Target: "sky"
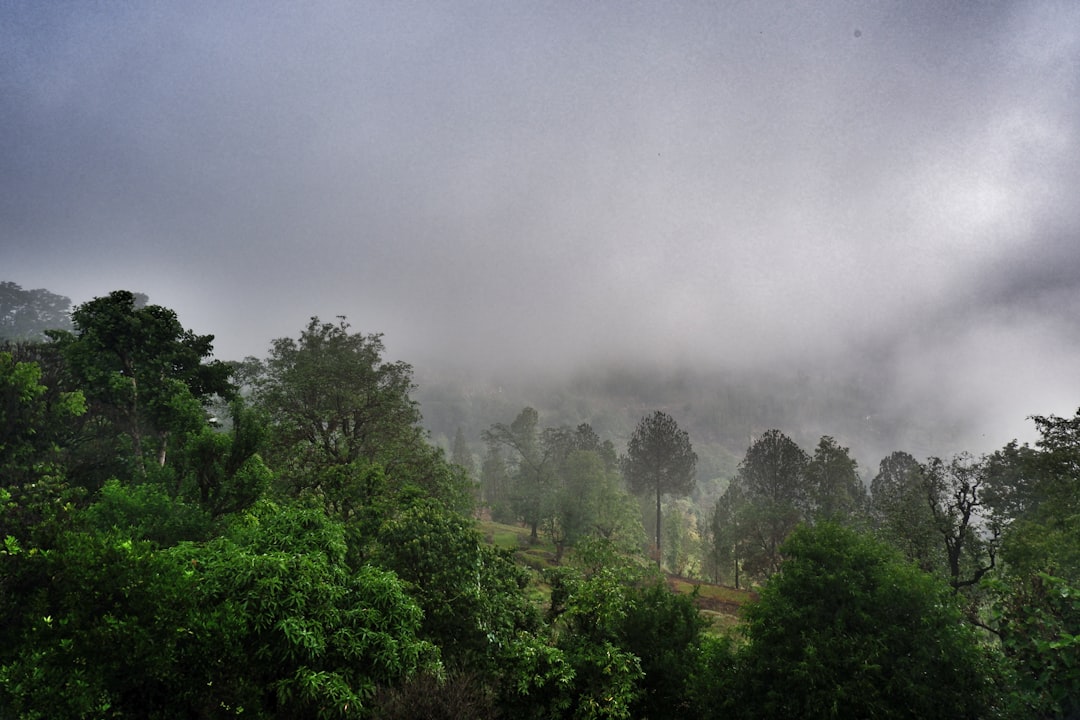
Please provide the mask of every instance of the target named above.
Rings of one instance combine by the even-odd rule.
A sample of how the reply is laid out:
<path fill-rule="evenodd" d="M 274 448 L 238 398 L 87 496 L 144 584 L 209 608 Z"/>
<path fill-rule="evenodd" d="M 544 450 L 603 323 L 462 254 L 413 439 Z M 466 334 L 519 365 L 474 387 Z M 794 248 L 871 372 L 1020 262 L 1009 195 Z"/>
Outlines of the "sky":
<path fill-rule="evenodd" d="M 346 316 L 356 331 L 382 333 L 392 360 L 541 373 L 620 362 L 744 371 L 767 367 L 871 375 L 911 406 L 970 418 L 990 449 L 1031 432 L 1031 414 L 1073 415 L 1080 396 L 1080 2 L 767 2 L 245 1 L 127 2 L 0 0 L 0 279 L 65 295 L 77 304 L 120 288 L 146 293 L 197 333 L 214 333 L 217 358 L 264 357 L 272 338 L 298 335 L 310 316 Z"/>

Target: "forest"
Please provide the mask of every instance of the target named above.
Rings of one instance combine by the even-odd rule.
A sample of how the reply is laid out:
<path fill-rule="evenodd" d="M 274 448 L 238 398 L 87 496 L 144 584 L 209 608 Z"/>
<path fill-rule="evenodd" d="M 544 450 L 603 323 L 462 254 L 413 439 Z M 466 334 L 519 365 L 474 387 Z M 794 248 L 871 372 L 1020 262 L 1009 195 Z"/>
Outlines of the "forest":
<path fill-rule="evenodd" d="M 590 394 L 568 387 L 563 398 L 492 400 L 483 414 L 445 387 L 419 388 L 412 365 L 388 358 L 381 334 L 355 331 L 346 318 L 312 319 L 293 337 L 269 339 L 266 357 L 214 360 L 214 336 L 187 329 L 174 311 L 123 289 L 70 308 L 67 298 L 4 281 L 0 294 L 0 718 L 789 718 L 1068 718 L 1080 715 L 1080 417 L 1034 416 L 1037 442 L 1008 444 L 992 453 L 921 457 L 893 446 L 869 473 L 844 443 L 848 428 L 807 440 L 803 428 L 768 427 L 767 403 L 734 386 L 708 392 L 735 419 L 726 424 L 665 395 L 665 386 L 590 411 Z M 738 608 L 715 612 L 703 600 L 711 587 L 739 591 Z M 857 397 L 836 387 L 836 407 L 857 407 Z M 910 438 L 878 425 L 878 437 Z"/>

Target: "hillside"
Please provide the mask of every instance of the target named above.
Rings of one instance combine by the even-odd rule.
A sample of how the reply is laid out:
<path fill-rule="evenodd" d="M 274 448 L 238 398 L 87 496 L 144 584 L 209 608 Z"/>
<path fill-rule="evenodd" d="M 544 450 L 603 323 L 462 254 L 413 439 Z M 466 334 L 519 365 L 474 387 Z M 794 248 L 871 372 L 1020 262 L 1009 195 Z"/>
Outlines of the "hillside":
<path fill-rule="evenodd" d="M 485 542 L 496 547 L 512 551 L 516 562 L 533 571 L 533 601 L 542 605 L 546 603 L 549 590 L 543 581 L 542 570 L 554 567 L 555 548 L 549 542 L 543 541 L 534 545 L 529 543 L 529 531 L 525 526 L 511 525 L 484 520 L 479 523 L 478 529 Z M 754 591 L 693 579 L 684 578 L 670 573 L 665 573 L 667 585 L 673 592 L 683 595 L 695 595 L 695 604 L 710 620 L 713 627 L 718 630 L 732 627 L 738 623 L 741 609 L 746 603 L 758 598 L 758 594 Z M 570 562 L 573 555 L 572 547 L 563 562 Z"/>
<path fill-rule="evenodd" d="M 771 428 L 778 428 L 810 452 L 822 435 L 831 435 L 858 460 L 863 479 L 868 483 L 881 459 L 895 450 L 904 450 L 920 458 L 947 454 L 964 447 L 964 426 L 954 418 L 935 417 L 922 406 L 918 413 L 886 386 L 869 377 L 799 373 L 739 373 L 619 367 L 590 369 L 562 377 L 501 379 L 417 367 L 417 397 L 425 423 L 434 440 L 446 448 L 459 427 L 478 459 L 484 453 L 480 434 L 493 423 L 510 421 L 525 405 L 537 408 L 543 427 L 590 423 L 601 437 L 613 440 L 621 453 L 639 418 L 657 408 L 669 412 L 688 433 L 699 456 L 698 483 L 706 488 L 731 477 L 752 438 Z"/>

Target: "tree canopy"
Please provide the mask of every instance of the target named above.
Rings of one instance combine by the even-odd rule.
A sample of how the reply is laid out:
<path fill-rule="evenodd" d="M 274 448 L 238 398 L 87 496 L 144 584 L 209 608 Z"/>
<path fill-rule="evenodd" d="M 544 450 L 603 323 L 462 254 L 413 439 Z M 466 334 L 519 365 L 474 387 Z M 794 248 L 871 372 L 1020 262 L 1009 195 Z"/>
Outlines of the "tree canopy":
<path fill-rule="evenodd" d="M 656 510 L 655 543 L 658 566 L 662 557 L 662 541 L 661 502 L 663 494 L 687 495 L 694 489 L 698 456 L 694 452 L 687 432 L 679 428 L 675 420 L 665 412 L 657 410 L 639 421 L 628 443 L 627 454 L 623 462 L 623 470 L 630 488 L 635 494 L 654 493 Z"/>
<path fill-rule="evenodd" d="M 43 289 L 24 290 L 19 284 L 9 281 L 1 281 L 0 286 L 0 340 L 13 341 L 44 341 L 47 337 L 47 331 L 66 331 L 72 328 L 69 310 L 71 303 L 70 299 Z"/>
<path fill-rule="evenodd" d="M 115 436 L 115 430 L 128 439 L 134 472 L 145 479 L 149 462 L 164 467 L 171 442 L 206 423 L 204 408 L 214 397 L 231 398 L 236 391 L 229 379 L 230 366 L 218 360 L 212 360 L 214 335 L 198 335 L 182 326 L 173 310 L 156 305 L 142 305 L 134 292 L 116 291 L 77 306 L 72 314 L 75 332 L 54 334 L 72 381 L 87 397 L 90 415 L 100 422 L 95 428 L 100 437 Z"/>
<path fill-rule="evenodd" d="M 738 653 L 740 693 L 735 716 L 750 718 L 796 717 L 801 718 L 985 718 L 993 701 L 987 662 L 972 628 L 966 625 L 945 584 L 905 563 L 898 554 L 873 539 L 831 523 L 798 528 L 782 546 L 783 565 L 764 587 L 760 601 L 747 608 L 746 644 Z"/>
<path fill-rule="evenodd" d="M 741 503 L 736 510 L 743 537 L 742 545 L 745 568 L 753 575 L 768 577 L 779 569 L 781 558 L 780 546 L 795 527 L 804 517 L 803 510 L 807 502 L 806 470 L 809 459 L 805 452 L 790 438 L 774 428 L 764 433 L 750 446 L 727 492 L 741 494 Z"/>
<path fill-rule="evenodd" d="M 779 429 L 758 436 L 739 465 L 695 490 L 697 458 L 686 432 L 660 410 L 639 420 L 624 456 L 587 421 L 545 428 L 532 405 L 481 435 L 488 448 L 477 489 L 468 469 L 473 457 L 465 431 L 456 432 L 450 459 L 423 430 L 409 364 L 385 360 L 381 338 L 313 318 L 297 337 L 275 340 L 267 358 L 224 364 L 212 359 L 212 337 L 184 329 L 174 312 L 120 290 L 75 308 L 73 329 L 0 348 L 0 695 L 0 718 L 86 718 L 291 717 L 493 718 L 935 717 L 1068 718 L 1080 711 L 1080 570 L 1080 418 L 1034 417 L 1041 439 L 1032 446 L 1011 443 L 989 456 L 924 460 L 896 451 L 882 461 L 866 506 L 857 465 L 846 447 L 825 434 L 810 456 Z M 705 565 L 687 557 L 711 553 L 715 574 L 761 595 L 702 585 L 690 593 L 671 591 L 687 582 L 648 563 L 642 518 L 654 498 L 669 571 L 699 577 Z M 746 610 L 712 625 L 697 607 L 721 608 L 734 596 Z M 662 496 L 680 495 L 660 522 Z M 479 521 L 478 498 L 499 522 Z"/>

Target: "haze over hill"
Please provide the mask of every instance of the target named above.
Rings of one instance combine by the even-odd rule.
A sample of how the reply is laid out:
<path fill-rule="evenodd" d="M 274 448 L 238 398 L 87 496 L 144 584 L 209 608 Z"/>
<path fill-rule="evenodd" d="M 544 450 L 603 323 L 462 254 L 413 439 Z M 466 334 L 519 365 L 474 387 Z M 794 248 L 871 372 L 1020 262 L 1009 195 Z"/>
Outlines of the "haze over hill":
<path fill-rule="evenodd" d="M 1080 401 L 1080 250 L 1080 142 L 1080 7 L 1067 1 L 985 5 L 822 3 L 796 10 L 786 3 L 602 2 L 584 4 L 195 2 L 7 3 L 0 10 L 0 265 L 6 279 L 85 301 L 120 287 L 145 292 L 198 332 L 215 334 L 221 359 L 264 354 L 271 338 L 297 334 L 310 315 L 347 315 L 357 330 L 385 333 L 389 355 L 415 364 L 419 379 L 464 373 L 468 383 L 498 387 L 574 387 L 578 377 L 686 378 L 686 395 L 707 399 L 724 388 L 765 388 L 806 418 L 794 432 L 838 434 L 861 417 L 896 418 L 978 453 L 1031 434 L 1030 413 L 1071 415 Z M 798 378 L 864 399 L 830 410 L 798 398 Z"/>
<path fill-rule="evenodd" d="M 425 423 L 437 443 L 448 449 L 459 428 L 479 460 L 484 451 L 480 434 L 494 423 L 510 423 L 525 405 L 538 410 L 542 427 L 572 427 L 585 422 L 622 452 L 639 419 L 659 408 L 672 415 L 688 433 L 699 457 L 698 476 L 701 481 L 730 479 L 750 443 L 768 429 L 778 428 L 810 453 L 825 434 L 851 450 L 866 484 L 875 476 L 881 459 L 899 449 L 923 460 L 931 456 L 949 457 L 961 451 L 983 452 L 998 449 L 987 437 L 975 437 L 971 419 L 924 412 L 891 395 L 889 388 L 853 377 L 765 372 L 695 371 L 659 371 L 602 366 L 572 375 L 542 380 L 518 378 L 504 382 L 470 381 L 463 376 L 419 371 L 416 398 L 420 401 Z"/>

